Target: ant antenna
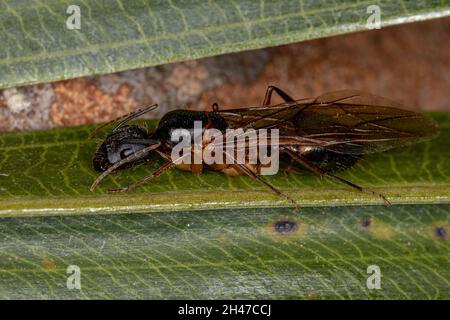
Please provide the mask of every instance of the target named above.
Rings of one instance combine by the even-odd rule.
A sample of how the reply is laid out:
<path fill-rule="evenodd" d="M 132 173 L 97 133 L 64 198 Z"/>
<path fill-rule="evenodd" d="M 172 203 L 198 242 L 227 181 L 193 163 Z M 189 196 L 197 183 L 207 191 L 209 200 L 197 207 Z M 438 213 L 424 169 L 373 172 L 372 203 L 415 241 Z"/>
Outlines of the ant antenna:
<path fill-rule="evenodd" d="M 130 121 L 136 118 L 157 108 L 159 106 L 156 104 L 152 104 L 154 105 L 149 105 L 137 110 L 125 115 L 113 120 L 101 125 L 96 128 L 89 134 L 89 138 L 91 139 L 92 138 L 97 134 L 99 130 L 113 123 L 117 123 L 116 124 L 112 131 L 115 131 Z"/>
<path fill-rule="evenodd" d="M 92 192 L 95 188 L 105 177 L 118 168 L 123 165 L 137 159 L 142 156 L 146 154 L 150 151 L 155 149 L 159 147 L 161 144 L 158 140 L 157 142 L 131 154 L 125 158 L 117 162 L 110 167 L 98 176 L 91 186 L 90 189 Z"/>

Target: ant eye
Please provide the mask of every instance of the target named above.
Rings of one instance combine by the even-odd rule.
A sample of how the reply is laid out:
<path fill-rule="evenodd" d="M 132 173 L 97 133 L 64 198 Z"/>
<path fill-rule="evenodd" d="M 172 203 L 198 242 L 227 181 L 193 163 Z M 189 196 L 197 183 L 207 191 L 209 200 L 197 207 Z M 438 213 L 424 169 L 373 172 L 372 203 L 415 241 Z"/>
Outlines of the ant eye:
<path fill-rule="evenodd" d="M 133 151 L 131 150 L 133 149 L 128 148 L 124 149 L 120 151 L 120 155 L 121 159 L 123 159 L 130 155 Z"/>

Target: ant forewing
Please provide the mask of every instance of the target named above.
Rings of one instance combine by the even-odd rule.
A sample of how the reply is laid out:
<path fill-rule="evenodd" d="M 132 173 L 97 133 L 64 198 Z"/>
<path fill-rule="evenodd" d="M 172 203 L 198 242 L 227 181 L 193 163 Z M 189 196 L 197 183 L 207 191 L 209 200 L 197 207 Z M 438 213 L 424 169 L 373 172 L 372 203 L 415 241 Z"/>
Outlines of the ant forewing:
<path fill-rule="evenodd" d="M 105 177 L 113 171 L 129 167 L 147 160 L 151 151 L 155 151 L 168 162 L 152 174 L 123 188 L 110 190 L 114 192 L 127 191 L 150 180 L 175 167 L 185 170 L 200 173 L 204 168 L 232 175 L 245 174 L 261 182 L 277 194 L 295 202 L 262 178 L 258 171 L 260 167 L 244 162 L 238 162 L 231 165 L 182 165 L 170 158 L 173 144 L 170 140 L 170 134 L 175 128 L 192 129 L 195 121 L 202 121 L 204 128 L 215 128 L 225 134 L 226 129 L 279 129 L 278 149 L 307 169 L 321 176 L 325 176 L 347 185 L 359 191 L 374 195 L 389 204 L 385 196 L 376 192 L 356 185 L 335 175 L 334 170 L 350 167 L 366 154 L 377 153 L 429 139 L 438 133 L 437 123 L 419 113 L 403 109 L 399 104 L 388 99 L 357 91 L 346 90 L 328 93 L 312 99 L 295 100 L 279 88 L 270 85 L 267 90 L 262 107 L 219 110 L 217 104 L 213 104 L 213 111 L 174 110 L 166 114 L 153 132 L 144 132 L 138 126 L 126 125 L 129 121 L 155 108 L 155 105 L 137 111 L 129 115 L 119 118 L 116 126 L 97 150 L 94 159 L 94 168 L 102 173 L 93 183 L 91 190 Z M 271 98 L 274 91 L 286 102 L 271 106 Z M 207 145 L 203 144 L 202 148 L 220 145 L 210 141 Z"/>

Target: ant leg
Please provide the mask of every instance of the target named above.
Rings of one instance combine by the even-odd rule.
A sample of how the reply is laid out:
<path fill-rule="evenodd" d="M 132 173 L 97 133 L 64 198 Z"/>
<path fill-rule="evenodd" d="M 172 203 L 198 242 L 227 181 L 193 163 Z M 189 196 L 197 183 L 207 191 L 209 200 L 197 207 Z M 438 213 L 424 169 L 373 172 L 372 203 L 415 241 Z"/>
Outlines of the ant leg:
<path fill-rule="evenodd" d="M 275 86 L 268 86 L 266 91 L 264 100 L 262 106 L 270 106 L 271 102 L 271 99 L 273 91 L 274 91 L 286 102 L 295 102 L 295 100 L 282 90 L 279 88 Z"/>
<path fill-rule="evenodd" d="M 271 99 L 273 91 L 274 91 L 287 103 L 293 105 L 297 102 L 296 101 L 286 93 L 282 90 L 275 86 L 268 86 L 266 91 L 264 100 L 262 106 L 263 107 L 270 107 L 271 103 Z M 246 124 L 243 128 L 248 128 L 255 124 L 258 121 L 265 118 L 266 117 L 273 116 L 283 111 L 283 109 L 278 109 L 278 110 L 271 114 L 265 115 L 266 116 L 261 116 L 258 118 Z M 237 123 L 235 128 L 241 127 L 241 123 Z"/>
<path fill-rule="evenodd" d="M 372 190 L 364 188 L 355 184 L 344 179 L 329 173 L 317 166 L 312 163 L 300 155 L 288 149 L 284 149 L 291 157 L 308 169 L 313 172 L 322 177 L 325 176 L 334 180 L 345 184 L 361 192 L 365 193 L 370 194 L 383 200 L 386 205 L 391 205 L 390 201 L 383 195 Z"/>
<path fill-rule="evenodd" d="M 98 184 L 108 175 L 115 170 L 121 166 L 125 164 L 133 161 L 143 156 L 150 151 L 155 149 L 159 147 L 160 143 L 158 142 L 152 145 L 151 145 L 131 154 L 125 158 L 117 162 L 110 167 L 98 176 L 91 186 L 90 189 L 92 192 Z"/>
<path fill-rule="evenodd" d="M 286 199 L 294 205 L 297 210 L 299 209 L 299 206 L 297 202 L 276 188 L 256 173 L 249 167 L 245 164 L 239 163 L 237 165 L 239 169 L 240 169 L 246 174 L 250 177 L 262 183 L 277 195 Z"/>
<path fill-rule="evenodd" d="M 283 193 L 268 182 L 259 175 L 253 171 L 251 167 L 250 167 L 244 163 L 240 163 L 234 156 L 229 154 L 229 153 L 225 151 L 223 152 L 226 159 L 227 155 L 231 159 L 236 163 L 237 169 L 239 169 L 249 176 L 250 177 L 262 183 L 263 184 L 276 194 L 281 197 L 285 198 L 293 204 L 298 211 L 299 207 L 299 206 L 297 202 L 288 196 Z"/>
<path fill-rule="evenodd" d="M 117 118 L 102 125 L 101 125 L 93 130 L 89 136 L 89 138 L 93 138 L 100 129 L 115 122 L 117 123 L 115 127 L 114 127 L 112 131 L 115 131 L 130 121 L 136 118 L 157 108 L 158 106 L 157 104 L 153 104 L 142 108 Z"/>
<path fill-rule="evenodd" d="M 165 172 L 171 169 L 176 166 L 176 164 L 172 162 L 167 162 L 167 163 L 163 165 L 150 175 L 143 178 L 125 187 L 114 189 L 109 189 L 108 192 L 115 193 L 121 192 L 125 192 L 143 184 L 148 181 L 158 177 Z"/>
<path fill-rule="evenodd" d="M 270 107 L 271 105 L 271 99 L 273 91 L 275 91 L 287 104 L 288 102 L 288 106 L 294 106 L 298 103 L 295 100 L 282 90 L 275 86 L 268 86 L 266 92 L 262 107 Z M 248 128 L 258 122 L 256 121 L 262 120 L 267 117 L 274 116 L 284 111 L 284 107 L 280 109 L 274 109 L 277 110 L 272 113 L 273 114 L 268 114 L 261 116 L 256 119 L 249 122 L 245 124 L 245 127 L 242 127 L 243 129 Z M 235 127 L 237 128 L 242 126 L 240 123 L 237 123 Z"/>

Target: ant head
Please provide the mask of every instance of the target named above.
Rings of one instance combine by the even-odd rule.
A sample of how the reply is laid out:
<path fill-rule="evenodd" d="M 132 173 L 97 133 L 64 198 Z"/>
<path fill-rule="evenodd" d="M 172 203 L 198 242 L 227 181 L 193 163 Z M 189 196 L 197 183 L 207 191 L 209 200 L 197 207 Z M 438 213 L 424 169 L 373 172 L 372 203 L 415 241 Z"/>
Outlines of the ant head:
<path fill-rule="evenodd" d="M 149 133 L 144 129 L 135 125 L 124 125 L 108 135 L 102 143 L 97 149 L 93 159 L 93 165 L 95 170 L 101 172 L 105 171 L 116 163 L 141 150 L 154 144 L 158 143 L 158 141 L 150 138 Z M 147 153 L 137 157 L 136 159 L 123 164 L 117 169 L 122 169 L 131 167 L 147 159 L 150 153 Z"/>

